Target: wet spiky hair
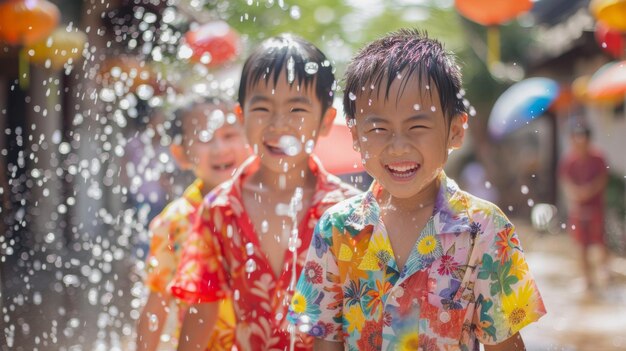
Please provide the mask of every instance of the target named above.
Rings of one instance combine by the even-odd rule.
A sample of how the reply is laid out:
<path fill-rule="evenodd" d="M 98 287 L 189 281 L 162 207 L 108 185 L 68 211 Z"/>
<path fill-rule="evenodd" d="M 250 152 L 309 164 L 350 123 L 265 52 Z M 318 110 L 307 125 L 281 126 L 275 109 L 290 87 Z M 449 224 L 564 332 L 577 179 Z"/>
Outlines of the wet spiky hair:
<path fill-rule="evenodd" d="M 352 119 L 356 116 L 356 109 L 354 95 L 358 95 L 364 90 L 376 89 L 385 91 L 385 99 L 389 98 L 389 92 L 392 84 L 399 76 L 402 81 L 401 92 L 405 89 L 410 77 L 414 74 L 418 74 L 418 84 L 434 84 L 439 94 L 440 102 L 444 115 L 448 120 L 453 116 L 467 111 L 461 97 L 462 79 L 461 73 L 453 55 L 447 52 L 439 41 L 429 38 L 426 32 L 415 29 L 401 29 L 375 41 L 365 46 L 351 61 L 347 68 L 345 76 L 345 83 L 344 108 L 347 118 Z"/>
<path fill-rule="evenodd" d="M 257 84 L 262 79 L 269 85 L 271 78 L 273 86 L 277 84 L 279 77 L 283 72 L 290 85 L 296 83 L 301 86 L 310 87 L 315 83 L 315 93 L 321 103 L 324 113 L 333 103 L 335 79 L 332 66 L 323 52 L 311 43 L 299 37 L 289 34 L 282 34 L 263 41 L 250 55 L 243 66 L 239 90 L 238 100 L 242 107 L 244 106 L 247 90 L 252 86 Z M 289 72 L 293 73 L 293 77 L 289 77 Z M 293 66 L 289 67 L 292 59 Z"/>

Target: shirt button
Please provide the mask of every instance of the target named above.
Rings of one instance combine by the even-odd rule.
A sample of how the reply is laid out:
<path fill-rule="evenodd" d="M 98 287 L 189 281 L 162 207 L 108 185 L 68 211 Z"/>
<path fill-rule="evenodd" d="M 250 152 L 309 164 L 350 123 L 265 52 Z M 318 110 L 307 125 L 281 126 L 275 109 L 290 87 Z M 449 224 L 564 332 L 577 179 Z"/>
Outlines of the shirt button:
<path fill-rule="evenodd" d="M 445 311 L 439 314 L 439 318 L 441 322 L 446 323 L 450 321 L 451 317 L 449 313 Z"/>

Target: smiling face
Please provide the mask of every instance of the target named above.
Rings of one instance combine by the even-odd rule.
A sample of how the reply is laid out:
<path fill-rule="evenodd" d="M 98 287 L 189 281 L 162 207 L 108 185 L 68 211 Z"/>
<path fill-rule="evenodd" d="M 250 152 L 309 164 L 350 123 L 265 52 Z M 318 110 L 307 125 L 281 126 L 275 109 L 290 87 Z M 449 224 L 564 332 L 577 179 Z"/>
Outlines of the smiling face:
<path fill-rule="evenodd" d="M 249 149 L 242 128 L 234 115 L 211 104 L 199 104 L 194 107 L 183 120 L 182 127 L 182 149 L 184 153 L 182 163 L 187 164 L 185 168 L 192 169 L 197 177 L 203 180 L 207 187 L 211 188 L 227 180 L 241 163 L 250 155 Z"/>
<path fill-rule="evenodd" d="M 242 111 L 242 115 L 248 140 L 255 153 L 260 157 L 261 165 L 275 173 L 284 173 L 289 171 L 307 169 L 309 155 L 319 136 L 328 133 L 336 112 L 334 108 L 328 108 L 324 113 L 322 106 L 311 85 L 307 86 L 290 85 L 285 76 L 281 73 L 276 84 L 262 80 L 249 87 Z"/>
<path fill-rule="evenodd" d="M 436 179 L 445 164 L 449 151 L 462 145 L 467 116 L 463 114 L 453 117 L 449 123 L 443 114 L 438 93 L 433 84 L 428 89 L 426 84 L 418 84 L 417 74 L 404 80 L 398 79 L 392 82 L 387 99 L 383 90 L 376 88 L 357 96 L 356 102 L 355 124 L 351 128 L 355 145 L 365 161 L 365 168 L 382 186 L 393 197 L 408 199 L 437 189 Z"/>

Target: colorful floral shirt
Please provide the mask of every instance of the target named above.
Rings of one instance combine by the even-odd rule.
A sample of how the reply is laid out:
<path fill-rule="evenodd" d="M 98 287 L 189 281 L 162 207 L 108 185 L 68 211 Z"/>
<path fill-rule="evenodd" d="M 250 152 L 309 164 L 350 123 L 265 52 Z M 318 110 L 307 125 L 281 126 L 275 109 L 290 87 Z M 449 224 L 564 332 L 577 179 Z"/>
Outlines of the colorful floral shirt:
<path fill-rule="evenodd" d="M 202 189 L 203 185 L 200 180 L 196 180 L 185 191 L 182 197 L 175 200 L 166 207 L 150 224 L 150 230 L 152 237 L 146 266 L 147 270 L 146 285 L 154 292 L 170 294 L 168 286 L 173 279 L 181 257 L 183 245 L 187 239 L 195 221 L 198 209 L 202 203 Z M 234 314 L 231 300 L 225 300 L 220 306 L 219 317 L 211 340 L 212 350 L 231 350 L 234 336 Z M 181 301 L 177 301 L 179 308 L 178 322 L 176 328 L 176 335 L 181 327 L 186 307 Z"/>
<path fill-rule="evenodd" d="M 286 319 L 287 309 L 310 242 L 315 225 L 325 210 L 336 203 L 359 193 L 356 189 L 342 182 L 336 177 L 325 172 L 316 159 L 312 156 L 308 164 L 318 179 L 312 202 L 298 228 L 298 243 L 292 253 L 287 248 L 284 253 L 285 267 L 280 276 L 276 276 L 260 243 L 261 237 L 256 233 L 243 205 L 242 186 L 246 178 L 259 168 L 259 158 L 253 158 L 244 163 L 232 181 L 222 184 L 216 193 L 216 198 L 213 202 L 203 204 L 198 222 L 184 252 L 176 282 L 172 285 L 172 291 L 175 295 L 190 301 L 201 302 L 212 302 L 232 295 L 237 321 L 235 341 L 238 350 L 290 350 L 292 339 L 296 350 L 311 350 L 312 338 L 289 329 Z"/>
<path fill-rule="evenodd" d="M 331 341 L 343 342 L 347 350 L 479 350 L 478 342 L 496 345 L 546 313 L 544 305 L 526 264 L 520 242 L 511 223 L 496 206 L 460 190 L 457 185 L 442 172 L 433 215 L 419 236 L 403 269 L 399 271 L 377 201 L 381 188 L 375 181 L 368 192 L 338 204 L 327 211 L 318 223 L 302 274 L 299 279 L 290 308 L 288 319 L 313 336 Z"/>

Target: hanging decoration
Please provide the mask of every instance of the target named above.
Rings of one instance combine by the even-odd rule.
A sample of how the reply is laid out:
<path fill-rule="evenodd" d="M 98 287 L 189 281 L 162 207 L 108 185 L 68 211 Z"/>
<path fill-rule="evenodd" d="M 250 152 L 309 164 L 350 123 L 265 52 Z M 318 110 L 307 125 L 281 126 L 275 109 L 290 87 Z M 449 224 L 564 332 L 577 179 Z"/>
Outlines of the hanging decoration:
<path fill-rule="evenodd" d="M 60 13 L 57 6 L 45 0 L 6 0 L 0 4 L 0 40 L 10 45 L 17 46 L 24 46 L 32 44 L 47 37 L 59 23 Z M 19 76 L 20 86 L 24 89 L 28 88 L 29 63 L 27 52 L 22 48 L 19 55 Z"/>
<path fill-rule="evenodd" d="M 490 70 L 500 61 L 500 34 L 499 25 L 508 22 L 529 11 L 532 7 L 532 0 L 455 0 L 455 5 L 458 12 L 463 16 L 470 20 L 487 27 L 487 45 L 488 49 L 487 56 L 487 65 Z"/>
<path fill-rule="evenodd" d="M 215 21 L 204 24 L 193 30 L 191 30 L 185 34 L 185 43 L 191 51 L 191 59 L 196 62 L 199 62 L 210 67 L 217 67 L 231 60 L 236 57 L 239 51 L 239 36 L 228 24 L 222 21 Z"/>
<path fill-rule="evenodd" d="M 87 37 L 85 33 L 79 30 L 75 30 L 69 31 L 65 28 L 57 28 L 49 37 L 36 43 L 27 47 L 26 49 L 30 57 L 31 62 L 43 65 L 54 70 L 61 69 L 67 63 L 72 63 L 81 56 L 84 46 L 87 41 Z"/>

